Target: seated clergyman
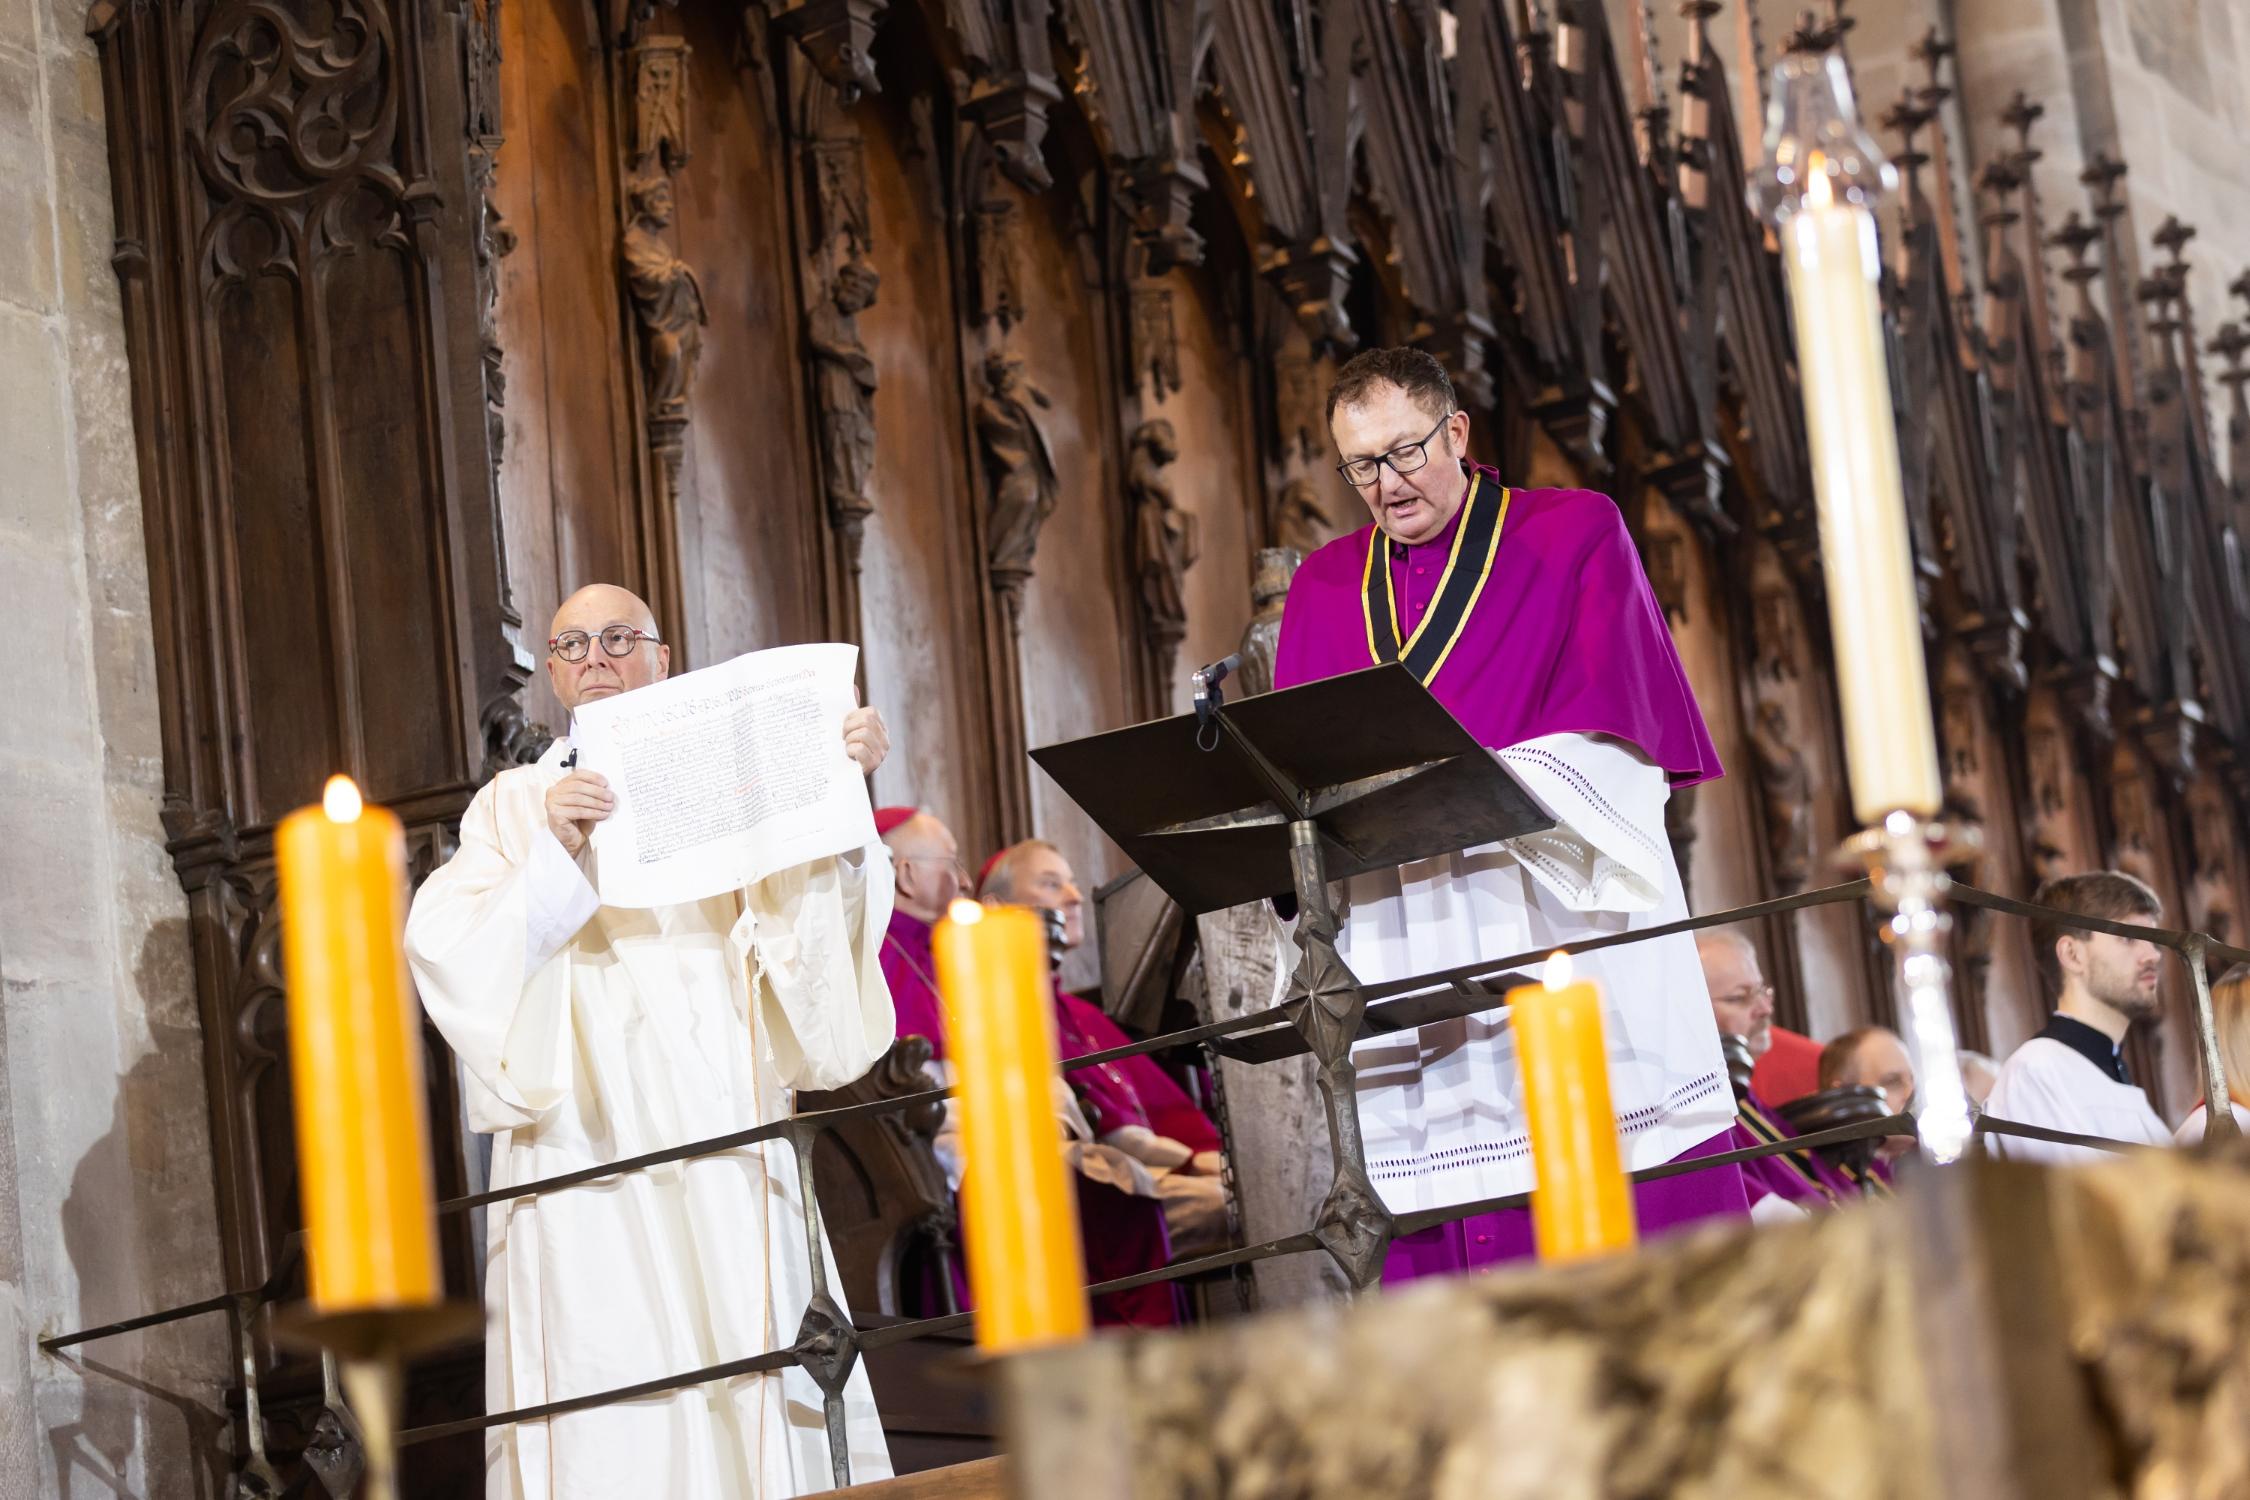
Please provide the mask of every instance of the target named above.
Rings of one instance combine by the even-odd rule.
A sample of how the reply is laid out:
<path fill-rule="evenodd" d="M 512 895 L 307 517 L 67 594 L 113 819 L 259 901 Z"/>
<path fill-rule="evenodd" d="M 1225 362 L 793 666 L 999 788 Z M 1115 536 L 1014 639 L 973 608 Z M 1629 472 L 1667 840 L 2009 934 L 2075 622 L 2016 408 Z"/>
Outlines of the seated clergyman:
<path fill-rule="evenodd" d="M 1065 1158 L 1073 1170 L 1088 1280 L 1098 1282 L 1160 1268 L 1178 1255 L 1215 1248 L 1226 1232 L 1225 1201 L 1209 1202 L 1219 1189 L 1218 1135 L 1154 1063 L 1140 1059 L 1063 1073 L 1051 1085 L 1065 1134 Z M 951 1081 L 944 1021 L 931 952 L 931 929 L 955 897 L 968 894 L 969 880 L 950 829 L 931 813 L 906 806 L 880 809 L 876 823 L 895 859 L 898 895 L 881 957 L 896 1004 L 898 1033 L 928 1038 L 939 1082 Z M 1097 1325 L 1165 1326 L 1180 1320 L 1179 1296 L 1172 1285 L 1160 1283 L 1095 1297 L 1092 1306 Z M 1059 1052 L 1065 1060 L 1127 1041 L 1090 1003 L 1058 991 L 1055 1006 Z M 1078 897 L 1065 865 L 1056 898 L 1043 904 L 1062 912 L 1069 933 Z M 955 1188 L 960 1182 L 956 1148 L 950 1124 L 937 1144 Z M 965 1300 L 968 1286 L 956 1266 L 955 1297 Z M 985 872 L 988 885 L 1004 861 L 997 856 Z M 1180 1131 L 1191 1145 L 1158 1133 L 1163 1128 Z M 1202 1123 L 1182 1123 L 1179 1109 Z"/>
<path fill-rule="evenodd" d="M 1913 1063 L 1902 1038 L 1886 1027 L 1872 1026 L 1851 1030 L 1833 1039 L 1822 1052 L 1819 1070 L 1820 1088 L 1863 1087 L 1877 1090 L 1888 1114 L 1908 1114 L 1914 1102 L 1916 1079 Z M 1884 1162 L 1894 1161 L 1911 1151 L 1915 1139 L 1907 1134 L 1884 1137 L 1877 1154 Z"/>
<path fill-rule="evenodd" d="M 1230 1235 L 1222 1139 L 1215 1124 L 1156 1061 L 1143 1054 L 1075 1071 L 1070 1076 L 1088 1104 L 1099 1139 L 1145 1165 L 1163 1202 L 1172 1253 L 1181 1258 L 1223 1249 Z M 1067 858 L 1051 843 L 1032 838 L 995 854 L 982 875 L 977 894 L 988 904 L 1023 905 L 1059 913 L 1065 949 L 1077 948 L 1084 940 L 1083 895 Z M 1098 1006 L 1078 996 L 1057 991 L 1058 1045 L 1065 1060 L 1127 1045 L 1133 1040 Z"/>
<path fill-rule="evenodd" d="M 1771 1029 L 1774 1007 L 1774 987 L 1764 978 L 1758 952 L 1746 934 L 1729 927 L 1700 931 L 1694 940 L 1709 992 L 1713 1017 L 1720 1032 L 1755 1045 L 1759 1035 Z M 1762 1223 L 1784 1220 L 1858 1197 L 1859 1186 L 1812 1150 L 1796 1149 L 1754 1159 L 1743 1167 L 1752 1218 Z M 1753 1079 L 1736 1092 L 1737 1119 L 1729 1138 L 1736 1150 L 1786 1141 L 1797 1134 L 1780 1112 L 1759 1094 Z"/>
<path fill-rule="evenodd" d="M 409 957 L 423 1004 L 465 1069 L 469 1124 L 494 1136 L 491 1184 L 498 1189 L 785 1119 L 796 1088 L 836 1088 L 863 1074 L 892 1042 L 892 1008 L 876 955 L 891 907 L 890 857 L 878 842 L 702 901 L 636 910 L 602 905 L 590 833 L 617 805 L 604 777 L 569 766 L 567 737 L 533 765 L 502 771 L 462 817 L 459 851 L 419 890 L 406 928 Z M 539 1405 L 680 1374 L 791 1345 L 812 1293 L 798 1172 L 788 1145 L 775 1141 L 492 1205 L 487 1222 L 487 1411 Z M 781 1373 L 759 1374 L 491 1429 L 485 1441 L 490 1500 L 605 1500 L 638 1494 L 676 1500 L 773 1500 L 833 1486 L 820 1391 L 794 1364 Z M 646 604 L 621 588 L 595 584 L 571 596 L 553 618 L 547 673 L 567 709 L 663 680 L 670 661 Z M 862 1365 L 845 1388 L 850 1465 L 855 1481 L 890 1475 L 886 1447 Z M 851 759 L 872 772 L 889 744 L 880 715 L 861 708 L 838 725 Z"/>

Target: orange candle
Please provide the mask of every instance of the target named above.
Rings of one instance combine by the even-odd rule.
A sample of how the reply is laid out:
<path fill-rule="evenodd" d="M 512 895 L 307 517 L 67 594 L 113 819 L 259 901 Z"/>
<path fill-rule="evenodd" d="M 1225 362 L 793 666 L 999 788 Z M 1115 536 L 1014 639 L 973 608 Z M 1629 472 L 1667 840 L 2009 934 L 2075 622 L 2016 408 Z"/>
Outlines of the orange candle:
<path fill-rule="evenodd" d="M 932 937 L 960 1117 L 964 1165 L 961 1191 L 966 1252 L 980 1348 L 991 1354 L 1076 1339 L 1087 1332 L 1089 1317 L 1074 1195 L 1065 1168 L 1062 1136 L 1050 1090 L 1058 1056 L 1044 933 L 1038 914 L 1024 908 L 992 908 L 957 900 Z"/>
<path fill-rule="evenodd" d="M 1544 983 L 1514 988 L 1507 996 L 1523 1081 L 1523 1095 L 1537 1177 L 1532 1203 L 1537 1248 L 1542 1261 L 1557 1262 L 1581 1259 L 1631 1247 L 1636 1239 L 1632 1193 L 1622 1162 L 1610 1089 L 1598 986 L 1590 980 L 1572 982 L 1569 955 L 1557 952 L 1548 962 Z"/>
<path fill-rule="evenodd" d="M 420 1035 L 403 952 L 404 848 L 400 820 L 384 809 L 366 806 L 348 777 L 331 777 L 321 806 L 298 809 L 281 823 L 276 838 L 292 1076 L 312 1303 L 322 1313 L 433 1304 L 440 1296 Z"/>

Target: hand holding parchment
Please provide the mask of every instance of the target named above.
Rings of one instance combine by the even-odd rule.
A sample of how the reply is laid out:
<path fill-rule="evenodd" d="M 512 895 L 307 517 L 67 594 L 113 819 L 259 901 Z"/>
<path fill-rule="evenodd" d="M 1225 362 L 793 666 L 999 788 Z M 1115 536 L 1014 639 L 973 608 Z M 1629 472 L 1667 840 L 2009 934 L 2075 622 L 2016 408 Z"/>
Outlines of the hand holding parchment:
<path fill-rule="evenodd" d="M 844 720 L 844 737 L 847 754 L 859 767 L 864 774 L 872 775 L 887 757 L 890 742 L 887 727 L 878 711 L 870 707 L 861 707 L 852 711 Z"/>
<path fill-rule="evenodd" d="M 593 824 L 609 817 L 615 806 L 615 798 L 603 776 L 589 771 L 573 771 L 555 784 L 547 793 L 545 803 L 549 827 L 566 852 L 574 858 L 584 849 Z"/>

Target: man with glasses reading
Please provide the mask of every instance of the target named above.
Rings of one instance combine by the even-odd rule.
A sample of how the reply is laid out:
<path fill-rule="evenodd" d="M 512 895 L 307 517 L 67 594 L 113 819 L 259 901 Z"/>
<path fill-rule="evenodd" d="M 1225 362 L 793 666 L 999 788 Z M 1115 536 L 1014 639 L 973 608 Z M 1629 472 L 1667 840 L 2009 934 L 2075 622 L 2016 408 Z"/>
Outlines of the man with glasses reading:
<path fill-rule="evenodd" d="M 1384 982 L 1673 921 L 1688 911 L 1663 821 L 1669 791 L 1721 775 L 1720 764 L 1617 505 L 1587 490 L 1517 490 L 1467 456 L 1469 423 L 1440 364 L 1418 349 L 1366 351 L 1343 366 L 1327 401 L 1340 472 L 1374 523 L 1319 550 L 1296 573 L 1280 631 L 1275 687 L 1400 661 L 1542 801 L 1559 825 L 1551 832 L 1352 878 L 1345 886 L 1338 948 L 1363 982 Z M 1393 1213 L 1438 1209 L 1534 1187 L 1512 1035 L 1503 1009 L 1372 1039 L 1355 1050 L 1362 1121 L 1372 1176 Z M 1726 1149 L 1734 1107 L 1695 946 L 1683 935 L 1583 955 L 1579 966 L 1603 985 L 1612 1092 L 1629 1169 Z M 1527 1212 L 1489 1213 L 1396 1240 L 1385 1281 L 1472 1267 L 1532 1253 Z M 1643 1232 L 1748 1209 L 1740 1168 L 1730 1166 L 1672 1177 L 1635 1190 Z"/>
<path fill-rule="evenodd" d="M 891 909 L 890 859 L 881 845 L 810 862 L 712 899 L 637 910 L 601 904 L 589 835 L 616 807 L 603 776 L 575 768 L 566 737 L 535 765 L 502 771 L 462 816 L 459 851 L 421 886 L 407 923 L 408 956 L 423 1005 L 462 1063 L 468 1124 L 493 1136 L 491 1186 L 500 1189 L 772 1123 L 791 1114 L 795 1088 L 837 1088 L 866 1072 L 892 1041 L 892 1008 L 874 952 Z M 487 1224 L 487 1411 L 532 1407 L 651 1382 L 788 1347 L 812 1295 L 802 1199 L 792 1151 L 776 1141 L 491 1204 Z M 833 1485 L 820 1390 L 794 1366 L 496 1427 L 484 1437 L 490 1500 L 605 1500 L 632 1494 L 687 1500 L 776 1500 Z M 662 681 L 671 661 L 646 604 L 624 589 L 596 584 L 565 600 L 551 626 L 547 674 L 566 709 Z M 863 1366 L 846 1385 L 846 1440 L 855 1481 L 892 1472 Z M 850 757 L 871 773 L 889 747 L 880 715 L 859 708 L 838 727 Z"/>

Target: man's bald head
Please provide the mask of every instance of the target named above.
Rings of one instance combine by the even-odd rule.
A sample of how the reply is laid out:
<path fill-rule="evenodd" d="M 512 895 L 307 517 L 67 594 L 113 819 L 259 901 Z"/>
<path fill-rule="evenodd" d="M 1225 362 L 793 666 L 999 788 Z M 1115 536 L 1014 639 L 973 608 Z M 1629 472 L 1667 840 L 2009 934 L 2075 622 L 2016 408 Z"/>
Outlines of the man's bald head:
<path fill-rule="evenodd" d="M 653 611 L 638 595 L 613 584 L 592 584 L 580 589 L 564 600 L 551 621 L 547 667 L 556 694 L 568 709 L 663 680 L 669 669 L 669 647 L 658 640 Z M 624 656 L 612 656 L 601 640 L 603 633 L 619 627 L 638 633 Z M 554 642 L 581 633 L 588 638 L 586 654 L 578 661 L 566 661 Z"/>
<path fill-rule="evenodd" d="M 928 811 L 919 811 L 882 835 L 893 856 L 896 907 L 919 920 L 933 923 L 943 916 L 952 901 L 966 894 L 967 879 L 959 861 L 957 840 L 944 823 Z"/>
<path fill-rule="evenodd" d="M 652 634 L 657 633 L 653 611 L 647 603 L 629 590 L 613 584 L 597 583 L 584 586 L 564 600 L 553 619 L 550 636 L 566 628 L 589 628 L 589 622 L 610 623 L 627 623 Z"/>

